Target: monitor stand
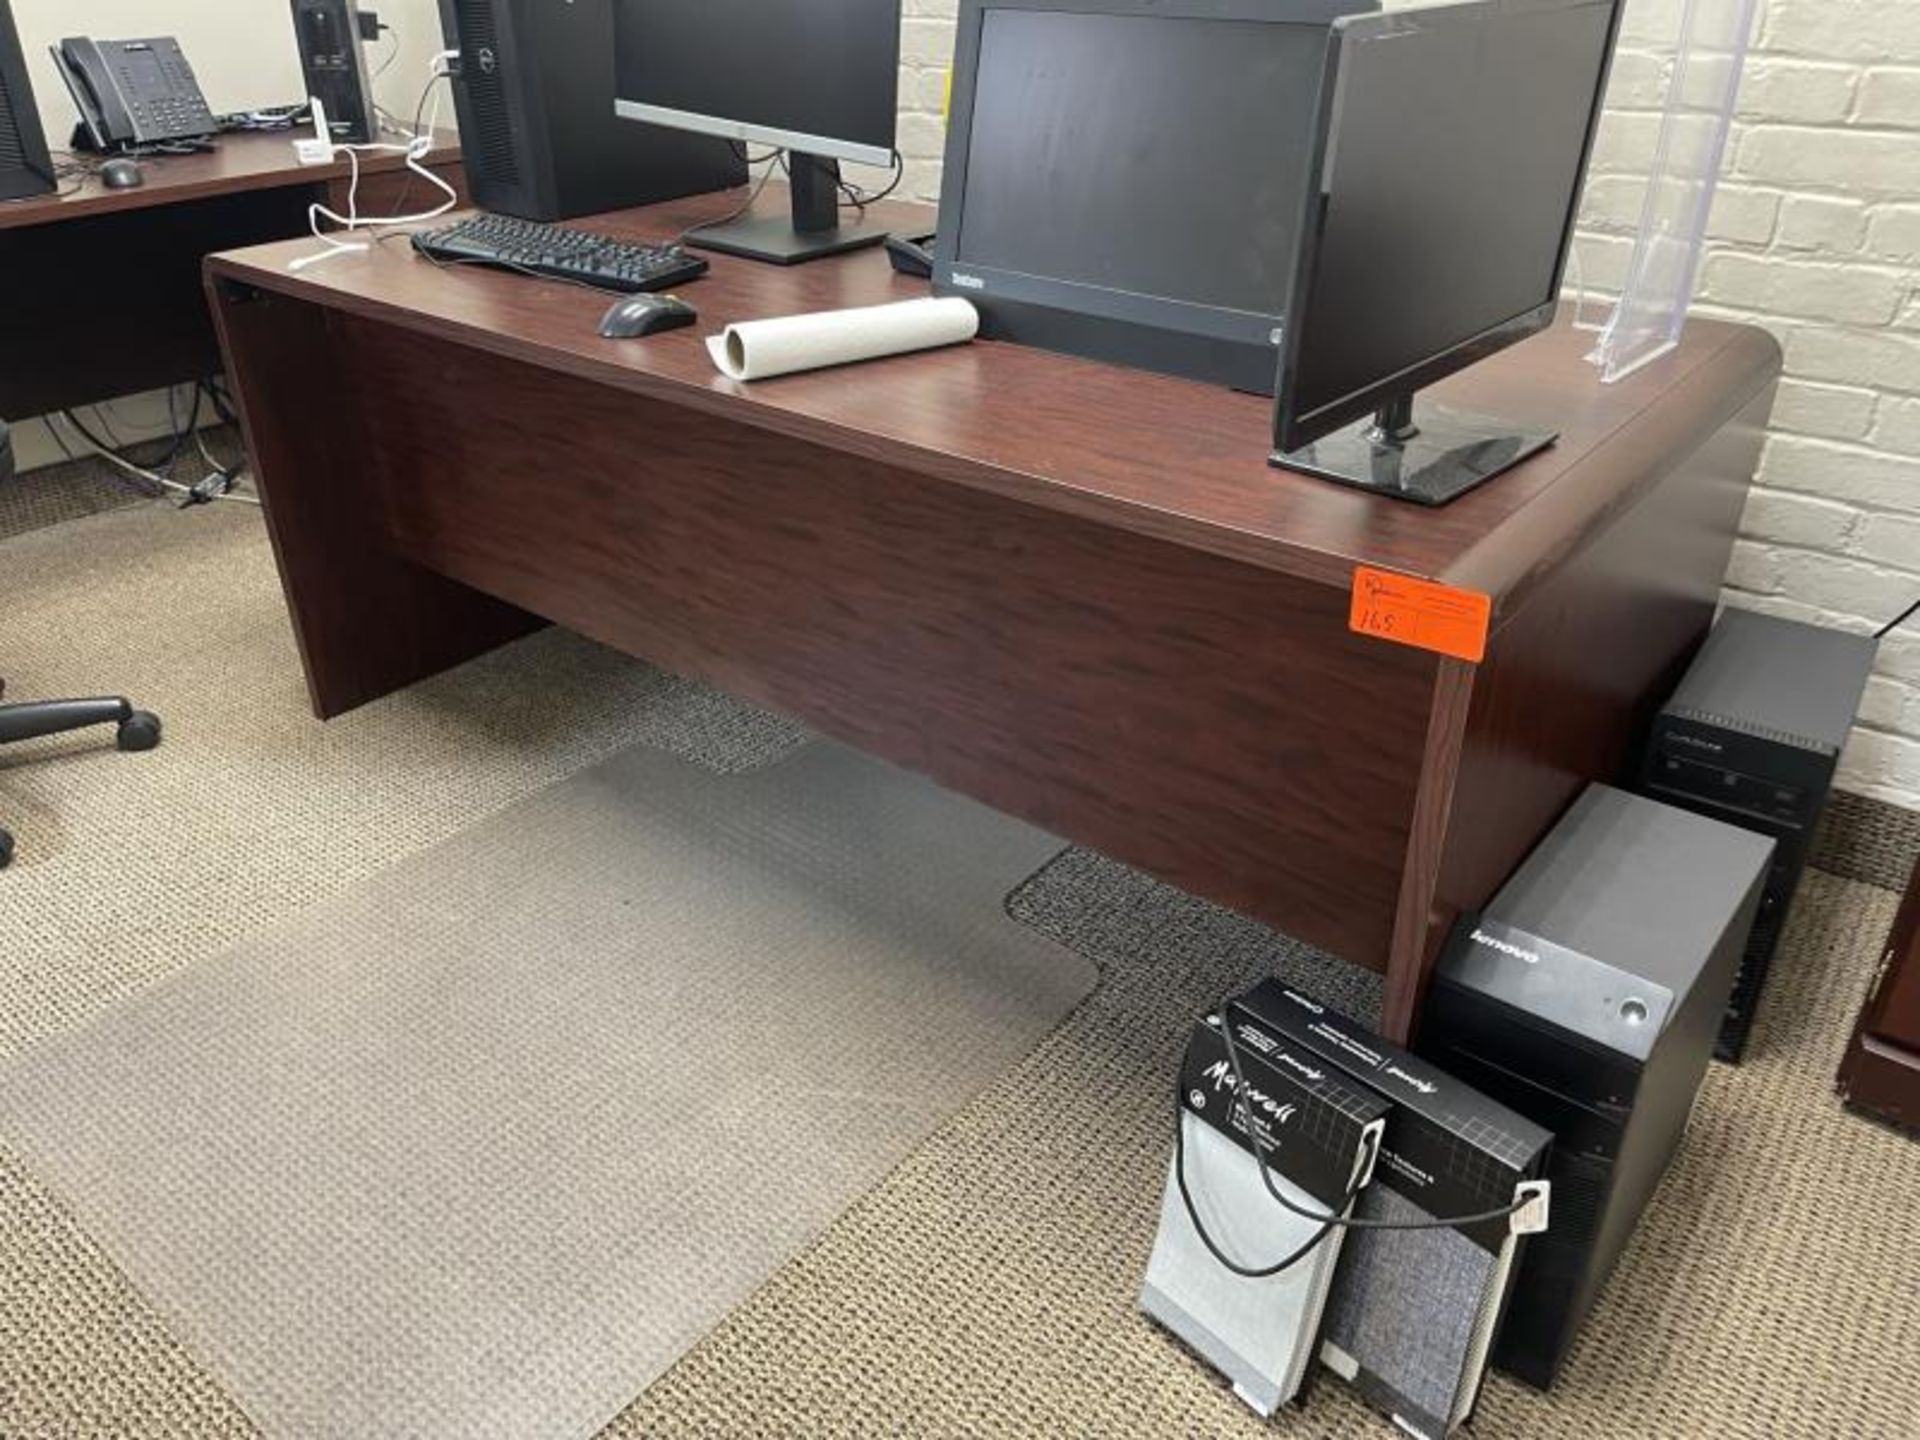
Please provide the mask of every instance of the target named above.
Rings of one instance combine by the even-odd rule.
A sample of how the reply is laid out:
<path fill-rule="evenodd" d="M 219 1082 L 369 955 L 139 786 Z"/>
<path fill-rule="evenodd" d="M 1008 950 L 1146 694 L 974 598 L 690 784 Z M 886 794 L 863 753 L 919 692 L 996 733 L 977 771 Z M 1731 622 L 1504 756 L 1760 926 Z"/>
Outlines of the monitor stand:
<path fill-rule="evenodd" d="M 687 245 L 781 265 L 792 265 L 881 244 L 889 237 L 885 228 L 842 224 L 839 161 L 790 150 L 788 154 L 792 218 L 752 217 L 698 229 L 687 236 Z"/>
<path fill-rule="evenodd" d="M 1269 462 L 1275 466 L 1429 506 L 1442 505 L 1552 445 L 1558 437 L 1553 432 L 1521 432 L 1497 418 L 1423 402 L 1416 422 L 1411 391 L 1393 398 L 1373 416 L 1292 452 L 1275 452 Z"/>

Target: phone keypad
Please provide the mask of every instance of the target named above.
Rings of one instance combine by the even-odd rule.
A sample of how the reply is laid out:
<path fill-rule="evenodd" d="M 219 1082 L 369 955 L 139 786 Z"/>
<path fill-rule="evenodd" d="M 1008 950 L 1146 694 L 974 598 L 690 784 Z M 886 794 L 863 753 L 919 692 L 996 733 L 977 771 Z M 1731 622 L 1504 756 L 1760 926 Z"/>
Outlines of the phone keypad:
<path fill-rule="evenodd" d="M 119 67 L 122 92 L 130 97 L 129 108 L 141 138 L 152 141 L 198 137 L 214 132 L 218 126 L 197 85 L 196 78 L 176 43 L 160 40 L 145 42 L 160 73 L 157 81 L 150 70 L 142 76 L 129 62 Z"/>

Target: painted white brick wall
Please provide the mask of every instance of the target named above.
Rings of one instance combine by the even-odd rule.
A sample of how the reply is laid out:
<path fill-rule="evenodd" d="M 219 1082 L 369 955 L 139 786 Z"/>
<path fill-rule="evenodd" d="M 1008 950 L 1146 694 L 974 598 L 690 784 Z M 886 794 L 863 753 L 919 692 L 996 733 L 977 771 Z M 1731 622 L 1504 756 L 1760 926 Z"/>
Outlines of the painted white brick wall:
<path fill-rule="evenodd" d="M 1730 603 L 1855 630 L 1876 627 L 1920 594 L 1920 4 L 1862 0 L 1763 0 L 1700 279 L 1699 312 L 1763 325 L 1783 341 L 1786 375 L 1728 581 Z M 1648 133 L 1662 98 L 1657 30 L 1679 7 L 1670 0 L 1629 0 L 1627 30 L 1586 209 L 1579 254 L 1590 285 L 1616 284 L 1638 213 Z M 1890 636 L 1842 767 L 1843 785 L 1909 806 L 1920 806 L 1920 632 Z"/>
<path fill-rule="evenodd" d="M 1730 603 L 1853 630 L 1878 626 L 1920 593 L 1920 4 L 1913 0 L 1764 0 L 1702 273 L 1700 312 L 1763 325 L 1783 341 L 1787 374 L 1727 585 Z M 1623 279 L 1664 93 L 1661 33 L 1680 8 L 1676 0 L 1632 0 L 1589 190 L 1578 256 L 1586 285 L 1605 290 Z M 1890 636 L 1841 771 L 1846 787 L 1920 809 L 1920 627 Z M 957 0 L 905 0 L 901 144 L 907 167 L 904 194 L 937 201 L 944 136 L 942 109 Z"/>

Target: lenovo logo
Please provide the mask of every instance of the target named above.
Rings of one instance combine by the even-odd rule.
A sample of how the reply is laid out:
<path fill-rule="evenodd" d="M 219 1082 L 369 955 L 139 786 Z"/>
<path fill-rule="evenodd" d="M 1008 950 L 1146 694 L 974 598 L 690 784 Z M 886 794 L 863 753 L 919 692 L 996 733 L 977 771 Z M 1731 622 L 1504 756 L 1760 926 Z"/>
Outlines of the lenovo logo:
<path fill-rule="evenodd" d="M 1476 928 L 1471 935 L 1472 942 L 1484 946 L 1504 955 L 1520 960 L 1528 964 L 1538 964 L 1541 958 L 1538 953 L 1488 935 L 1483 930 Z"/>

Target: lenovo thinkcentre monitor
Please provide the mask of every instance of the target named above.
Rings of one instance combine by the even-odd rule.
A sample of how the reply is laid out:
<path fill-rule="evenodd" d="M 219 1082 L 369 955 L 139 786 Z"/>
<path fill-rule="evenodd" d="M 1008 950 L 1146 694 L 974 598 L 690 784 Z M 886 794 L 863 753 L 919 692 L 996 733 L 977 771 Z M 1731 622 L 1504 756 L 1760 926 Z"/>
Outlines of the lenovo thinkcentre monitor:
<path fill-rule="evenodd" d="M 1271 394 L 1332 20 L 1377 9 L 1373 0 L 964 0 L 960 14 L 935 266 L 935 290 L 974 302 L 986 336 L 1260 393 Z"/>
<path fill-rule="evenodd" d="M 1415 392 L 1552 324 L 1619 23 L 1620 0 L 1476 0 L 1335 22 L 1295 271 L 1277 383 L 1274 465 L 1428 504 L 1445 503 L 1553 443 L 1555 435 L 1413 399 Z"/>
<path fill-rule="evenodd" d="M 616 113 L 627 119 L 786 151 L 792 217 L 747 217 L 694 231 L 688 244 L 785 265 L 882 243 L 887 232 L 861 223 L 842 224 L 841 161 L 895 167 L 901 0 L 615 0 Z"/>

